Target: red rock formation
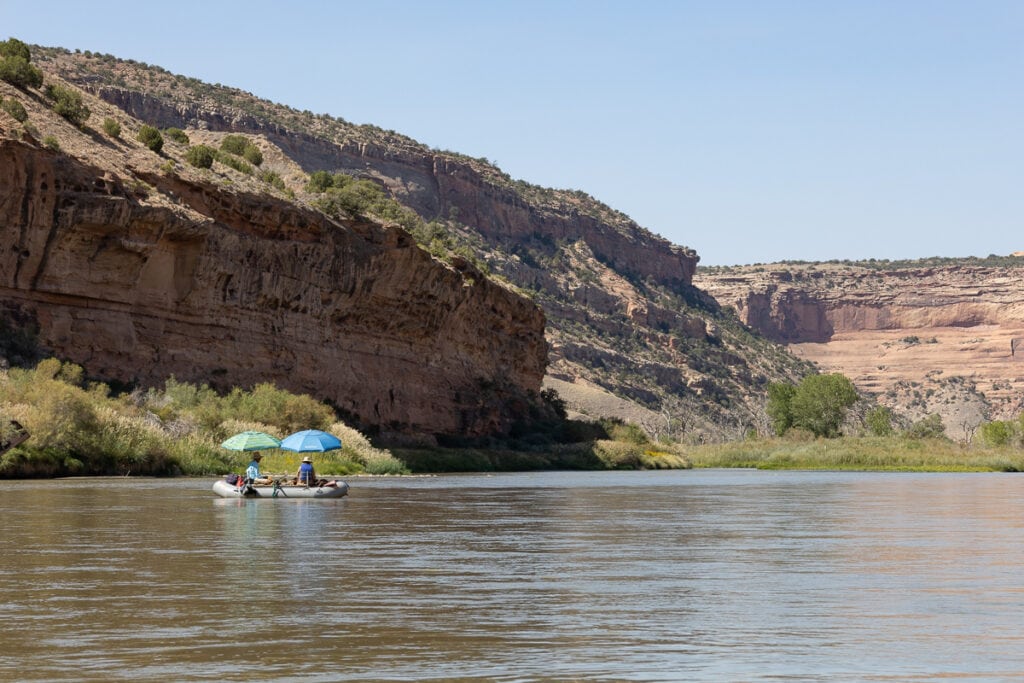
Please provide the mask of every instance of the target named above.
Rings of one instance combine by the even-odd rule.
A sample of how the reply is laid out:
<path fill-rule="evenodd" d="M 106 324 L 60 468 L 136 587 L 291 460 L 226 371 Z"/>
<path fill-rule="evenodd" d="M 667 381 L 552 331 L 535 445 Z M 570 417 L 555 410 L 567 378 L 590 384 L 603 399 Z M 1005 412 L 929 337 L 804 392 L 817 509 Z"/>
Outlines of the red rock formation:
<path fill-rule="evenodd" d="M 900 268 L 820 263 L 714 268 L 700 271 L 694 282 L 714 296 L 721 304 L 734 307 L 742 320 L 771 339 L 789 344 L 792 352 L 816 363 L 824 370 L 846 373 L 860 389 L 883 396 L 883 400 L 917 419 L 934 411 L 943 415 L 949 435 L 959 439 L 982 419 L 978 415 L 967 419 L 958 412 L 966 399 L 949 395 L 950 378 L 961 378 L 983 395 L 989 416 L 1005 419 L 1017 416 L 1024 405 L 1024 355 L 1012 344 L 1024 331 L 1024 267 L 1015 264 L 985 265 L 965 260 L 960 263 L 912 265 Z"/>
<path fill-rule="evenodd" d="M 539 390 L 546 363 L 543 312 L 527 300 L 481 276 L 465 263 L 447 266 L 429 256 L 402 230 L 365 222 L 337 223 L 294 204 L 137 168 L 131 183 L 63 154 L 3 139 L 0 149 L 0 308 L 36 319 L 41 343 L 103 378 L 154 384 L 169 376 L 228 387 L 266 382 L 331 401 L 366 425 L 402 433 L 476 435 L 502 432 L 527 409 L 527 395 Z"/>
<path fill-rule="evenodd" d="M 742 320 L 771 339 L 785 343 L 826 342 L 836 334 L 869 330 L 894 330 L 939 327 L 969 327 L 988 324 L 1019 324 L 1024 322 L 1024 295 L 1021 288 L 1022 268 L 952 265 L 948 266 L 889 269 L 823 264 L 807 265 L 779 265 L 764 267 L 743 267 L 709 270 L 701 274 L 696 284 L 712 295 L 723 305 L 734 307 Z"/>

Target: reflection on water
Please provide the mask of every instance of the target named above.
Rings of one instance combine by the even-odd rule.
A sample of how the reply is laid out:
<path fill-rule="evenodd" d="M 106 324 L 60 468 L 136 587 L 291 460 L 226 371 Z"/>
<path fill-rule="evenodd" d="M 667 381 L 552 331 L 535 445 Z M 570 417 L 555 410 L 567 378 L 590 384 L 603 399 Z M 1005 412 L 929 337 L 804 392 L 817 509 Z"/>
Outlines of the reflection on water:
<path fill-rule="evenodd" d="M 224 500 L 211 494 L 208 481 L 95 479 L 8 483 L 0 508 L 5 547 L 0 565 L 1 616 L 0 680 L 687 680 L 894 680 L 954 678 L 1005 680 L 1024 678 L 1024 592 L 1020 580 L 1024 558 L 1024 478 L 1012 475 L 930 475 L 723 471 L 635 473 L 552 473 L 355 480 L 346 500 Z"/>

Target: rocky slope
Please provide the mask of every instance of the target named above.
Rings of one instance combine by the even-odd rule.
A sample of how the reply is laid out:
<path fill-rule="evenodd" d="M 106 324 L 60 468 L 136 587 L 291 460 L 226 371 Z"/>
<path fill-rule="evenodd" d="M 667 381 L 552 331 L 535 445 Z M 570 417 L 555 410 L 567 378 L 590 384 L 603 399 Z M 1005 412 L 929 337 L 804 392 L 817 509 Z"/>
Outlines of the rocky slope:
<path fill-rule="evenodd" d="M 169 142 L 159 156 L 135 141 L 141 122 L 96 98 L 84 97 L 93 114 L 81 131 L 54 113 L 44 94 L 0 84 L 0 96 L 23 103 L 28 117 L 23 123 L 0 111 L 0 308 L 7 322 L 33 328 L 43 346 L 106 379 L 149 384 L 171 376 L 225 388 L 267 382 L 329 400 L 362 425 L 398 437 L 468 436 L 505 433 L 534 407 L 547 360 L 543 312 L 527 299 L 483 276 L 464 260 L 441 262 L 420 249 L 405 230 L 364 219 L 334 220 L 228 167 L 200 171 L 182 162 L 185 147 Z M 118 120 L 124 132 L 117 138 L 98 131 L 103 118 Z M 47 69 L 48 83 L 62 82 Z"/>
<path fill-rule="evenodd" d="M 767 382 L 800 377 L 809 367 L 774 343 L 754 335 L 691 283 L 698 259 L 693 250 L 676 246 L 635 224 L 632 220 L 581 192 L 550 190 L 512 179 L 486 160 L 428 148 L 397 133 L 274 104 L 238 90 L 205 84 L 155 67 L 96 54 L 37 48 L 38 64 L 141 122 L 184 129 L 192 139 L 216 146 L 225 133 L 242 133 L 257 141 L 267 160 L 264 166 L 279 174 L 299 203 L 309 200 L 303 188 L 309 173 L 323 170 L 372 179 L 487 270 L 526 292 L 544 309 L 550 358 L 544 385 L 558 390 L 573 410 L 591 416 L 617 416 L 639 422 L 651 432 L 704 440 L 737 437 L 752 427 L 764 427 L 763 404 Z"/>
<path fill-rule="evenodd" d="M 949 436 L 967 438 L 982 418 L 1011 418 L 1024 409 L 1024 343 L 1011 351 L 1011 344 L 1024 338 L 1024 258 L 1010 256 L 984 259 L 938 259 L 899 263 L 791 263 L 700 269 L 695 281 L 724 305 L 734 308 L 742 321 L 827 370 L 843 372 L 861 389 L 879 396 L 881 401 L 916 418 L 935 411 L 943 416 Z"/>

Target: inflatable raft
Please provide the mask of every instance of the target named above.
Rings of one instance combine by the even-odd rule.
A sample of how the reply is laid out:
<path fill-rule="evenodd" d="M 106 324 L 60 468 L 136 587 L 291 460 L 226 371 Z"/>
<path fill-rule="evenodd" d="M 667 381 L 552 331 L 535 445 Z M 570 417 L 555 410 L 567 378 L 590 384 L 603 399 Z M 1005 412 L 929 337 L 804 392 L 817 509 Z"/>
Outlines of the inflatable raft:
<path fill-rule="evenodd" d="M 280 499 L 339 498 L 345 496 L 348 492 L 349 487 L 347 483 L 342 481 L 331 481 L 321 486 L 287 485 L 278 483 L 245 487 L 241 487 L 229 483 L 222 478 L 214 483 L 212 489 L 217 494 L 226 498 L 267 498 Z"/>

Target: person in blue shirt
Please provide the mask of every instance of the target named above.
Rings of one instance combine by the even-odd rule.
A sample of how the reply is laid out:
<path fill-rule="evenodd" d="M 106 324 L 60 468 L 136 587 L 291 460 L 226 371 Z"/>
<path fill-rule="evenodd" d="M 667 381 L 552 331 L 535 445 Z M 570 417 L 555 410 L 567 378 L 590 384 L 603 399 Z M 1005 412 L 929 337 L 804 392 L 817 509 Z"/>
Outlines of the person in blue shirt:
<path fill-rule="evenodd" d="M 246 479 L 249 484 L 256 483 L 261 477 L 259 470 L 259 464 L 262 457 L 258 452 L 253 454 L 253 458 L 246 470 Z"/>
<path fill-rule="evenodd" d="M 307 455 L 303 457 L 297 473 L 297 484 L 308 486 L 314 485 L 316 481 L 316 476 L 311 457 Z"/>

